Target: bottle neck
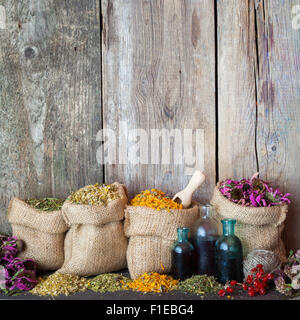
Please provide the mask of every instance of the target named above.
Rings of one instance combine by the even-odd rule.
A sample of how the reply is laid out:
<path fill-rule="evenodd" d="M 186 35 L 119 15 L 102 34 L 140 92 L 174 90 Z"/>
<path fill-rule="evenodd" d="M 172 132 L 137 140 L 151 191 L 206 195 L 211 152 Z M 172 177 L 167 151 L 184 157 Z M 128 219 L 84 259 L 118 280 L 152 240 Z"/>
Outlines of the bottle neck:
<path fill-rule="evenodd" d="M 234 227 L 236 222 L 235 220 L 231 220 L 227 219 L 229 220 L 222 220 L 223 228 L 223 235 L 227 236 L 230 235 L 234 235 Z"/>
<path fill-rule="evenodd" d="M 208 219 L 213 217 L 214 209 L 215 208 L 211 205 L 207 204 L 208 205 L 205 205 L 201 207 L 202 217 L 204 219 Z"/>
<path fill-rule="evenodd" d="M 178 228 L 177 230 L 178 242 L 184 242 L 188 241 L 188 237 L 189 229 L 187 228 Z"/>

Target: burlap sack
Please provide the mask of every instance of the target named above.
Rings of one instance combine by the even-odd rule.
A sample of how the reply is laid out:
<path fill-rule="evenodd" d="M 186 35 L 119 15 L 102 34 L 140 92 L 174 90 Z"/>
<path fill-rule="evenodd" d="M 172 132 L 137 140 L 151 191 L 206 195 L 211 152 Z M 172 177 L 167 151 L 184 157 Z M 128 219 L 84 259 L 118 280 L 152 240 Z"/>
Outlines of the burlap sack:
<path fill-rule="evenodd" d="M 19 254 L 19 257 L 23 259 L 29 258 L 34 260 L 37 264 L 38 270 L 50 271 L 59 269 L 62 265 L 64 260 L 64 241 L 65 233 L 68 228 L 63 219 L 61 211 L 46 212 L 33 208 L 23 201 L 18 198 L 13 198 L 10 202 L 8 209 L 8 220 L 12 226 L 13 235 L 24 241 L 25 245 L 24 251 Z"/>
<path fill-rule="evenodd" d="M 219 190 L 219 184 L 215 187 L 211 204 L 216 207 L 217 217 L 219 220 L 226 219 L 236 219 L 235 233 L 241 240 L 243 248 L 243 255 L 246 256 L 251 251 L 255 249 L 262 249 L 274 251 L 279 255 L 281 261 L 286 261 L 286 256 L 285 247 L 282 238 L 282 232 L 284 228 L 284 222 L 288 208 L 287 205 L 267 207 L 245 207 L 232 202 L 222 195 L 222 194 Z"/>
<path fill-rule="evenodd" d="M 165 274 L 171 271 L 171 250 L 174 242 L 177 238 L 177 227 L 191 227 L 199 216 L 198 203 L 193 203 L 192 207 L 188 209 L 164 211 L 166 210 L 158 211 L 147 207 L 133 206 L 128 206 L 125 212 L 125 222 L 124 226 L 125 234 L 129 238 L 129 242 L 127 252 L 127 263 L 131 278 L 134 279 L 145 272 L 162 272 L 162 265 L 163 265 Z"/>
<path fill-rule="evenodd" d="M 124 209 L 127 203 L 127 192 L 125 187 L 119 183 L 114 183 L 118 188 L 121 198 L 111 201 L 105 206 L 95 206 L 74 204 L 66 201 L 62 208 L 64 218 L 70 229 L 67 233 L 65 240 L 65 261 L 59 272 L 66 273 L 76 274 L 80 276 L 88 276 L 120 270 L 126 267 L 126 251 L 128 241 L 124 234 L 123 223 L 124 213 Z"/>

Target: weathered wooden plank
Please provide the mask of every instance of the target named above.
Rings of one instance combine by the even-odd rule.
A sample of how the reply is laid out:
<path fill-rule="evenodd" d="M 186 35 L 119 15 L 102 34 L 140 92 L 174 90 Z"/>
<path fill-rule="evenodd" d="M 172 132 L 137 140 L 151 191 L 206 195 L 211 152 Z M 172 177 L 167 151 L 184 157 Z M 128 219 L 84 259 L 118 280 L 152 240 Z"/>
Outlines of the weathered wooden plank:
<path fill-rule="evenodd" d="M 9 231 L 5 216 L 6 209 L 9 199 L 15 195 L 22 197 L 38 197 L 49 196 L 64 197 L 73 189 L 92 182 L 102 181 L 102 167 L 96 163 L 96 135 L 101 126 L 101 54 L 99 1 L 73 1 L 35 0 L 29 1 L 5 0 L 0 2 L 6 12 L 6 27 L 0 29 L 0 89 L 0 129 L 0 172 L 1 224 L 0 233 Z"/>
<path fill-rule="evenodd" d="M 300 219 L 297 209 L 300 205 L 297 195 L 299 194 L 298 170 L 295 165 L 299 151 L 299 122 L 300 116 L 298 108 L 299 100 L 299 32 L 292 29 L 292 7 L 298 3 L 294 1 L 218 1 L 218 67 L 219 149 L 219 168 L 220 178 L 233 177 L 238 178 L 250 176 L 256 169 L 260 171 L 260 176 L 272 182 L 283 190 L 293 193 L 293 204 L 290 209 L 286 229 L 286 247 L 295 249 L 299 247 L 299 233 Z"/>
<path fill-rule="evenodd" d="M 262 0 L 257 2 L 257 20 L 259 61 L 258 86 L 258 114 L 257 143 L 258 157 L 260 170 L 266 179 L 276 182 L 277 186 L 293 195 L 286 226 L 286 243 L 288 248 L 296 249 L 300 248 L 300 216 L 299 212 L 300 204 L 300 184 L 299 180 L 300 170 L 298 165 L 300 150 L 300 112 L 299 108 L 300 100 L 300 62 L 299 53 L 300 45 L 299 30 L 293 29 L 292 21 L 294 17 L 292 8 L 300 3 L 294 0 L 281 1 L 277 0 Z"/>
<path fill-rule="evenodd" d="M 206 184 L 201 189 L 197 196 L 202 202 L 210 199 L 212 189 L 215 183 L 215 52 L 214 39 L 214 1 L 191 1 L 167 0 L 139 1 L 103 0 L 102 4 L 103 24 L 102 42 L 103 52 L 103 96 L 104 128 L 118 129 L 119 121 L 123 121 L 118 135 L 124 139 L 119 143 L 123 149 L 121 155 L 132 161 L 137 159 L 131 150 L 134 144 L 128 135 L 131 129 L 138 128 L 145 129 L 145 145 L 152 129 L 164 129 L 170 130 L 178 128 L 182 134 L 184 129 L 204 129 L 204 170 L 207 176 Z M 105 181 L 119 180 L 128 186 L 131 195 L 145 188 L 157 187 L 172 195 L 186 185 L 191 176 L 185 174 L 185 164 L 176 164 L 171 157 L 171 164 L 162 164 L 162 160 L 157 164 L 120 164 L 118 158 L 115 165 L 105 165 Z M 184 152 L 190 157 L 196 147 L 195 140 L 192 145 L 194 150 Z M 151 152 L 149 147 L 144 156 L 149 162 Z M 196 156 L 201 167 L 201 150 Z M 183 154 L 181 149 L 175 153 L 175 158 Z M 197 141 L 203 147 L 201 133 Z M 151 156 L 157 155 L 159 150 L 156 147 Z M 166 156 L 167 151 L 163 150 L 161 156 Z"/>
<path fill-rule="evenodd" d="M 255 39 L 254 10 L 254 1 L 250 1 L 231 0 L 229 1 L 217 1 L 218 45 L 218 138 L 219 179 L 251 177 L 257 170 L 256 147 L 256 108 L 255 79 L 256 62 Z"/>

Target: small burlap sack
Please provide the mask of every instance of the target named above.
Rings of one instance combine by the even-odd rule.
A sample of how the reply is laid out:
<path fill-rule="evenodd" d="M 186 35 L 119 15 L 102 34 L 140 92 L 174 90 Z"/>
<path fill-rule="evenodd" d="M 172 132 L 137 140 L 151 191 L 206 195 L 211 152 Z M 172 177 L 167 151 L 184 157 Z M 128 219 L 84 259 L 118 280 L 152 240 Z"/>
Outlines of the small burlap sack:
<path fill-rule="evenodd" d="M 158 211 L 147 207 L 135 206 L 128 206 L 125 212 L 125 222 L 124 226 L 125 234 L 129 238 L 129 242 L 127 252 L 127 263 L 131 278 L 135 279 L 145 272 L 162 272 L 167 273 L 171 271 L 171 250 L 175 240 L 177 239 L 177 227 L 186 227 L 190 228 L 199 216 L 198 204 L 194 202 L 190 209 L 172 210 L 168 211 L 164 210 Z M 162 270 L 162 265 L 165 270 Z"/>
<path fill-rule="evenodd" d="M 88 276 L 120 270 L 126 267 L 126 253 L 128 241 L 124 234 L 123 222 L 124 214 L 124 209 L 128 201 L 126 188 L 122 184 L 114 183 L 118 188 L 121 198 L 111 201 L 105 206 L 78 205 L 66 201 L 62 208 L 64 218 L 70 229 L 67 233 L 65 239 L 65 261 L 59 272 L 75 274 L 81 276 Z"/>
<path fill-rule="evenodd" d="M 214 190 L 213 197 L 210 203 L 216 207 L 217 217 L 219 220 L 226 219 L 236 219 L 235 233 L 241 240 L 243 248 L 243 255 L 246 256 L 251 251 L 255 249 L 261 249 L 274 251 L 279 257 L 282 262 L 286 260 L 285 246 L 282 240 L 282 232 L 284 228 L 284 222 L 288 209 L 287 205 L 267 207 L 245 207 L 232 202 L 222 195 L 219 189 L 220 184 L 218 183 Z"/>
<path fill-rule="evenodd" d="M 38 270 L 50 271 L 59 269 L 62 265 L 64 260 L 64 243 L 65 233 L 68 228 L 63 219 L 61 211 L 54 211 L 48 212 L 37 210 L 18 198 L 13 198 L 10 202 L 8 209 L 8 220 L 12 226 L 13 235 L 24 241 L 25 246 L 24 251 L 19 254 L 19 257 L 23 259 L 33 259 L 37 264 Z"/>

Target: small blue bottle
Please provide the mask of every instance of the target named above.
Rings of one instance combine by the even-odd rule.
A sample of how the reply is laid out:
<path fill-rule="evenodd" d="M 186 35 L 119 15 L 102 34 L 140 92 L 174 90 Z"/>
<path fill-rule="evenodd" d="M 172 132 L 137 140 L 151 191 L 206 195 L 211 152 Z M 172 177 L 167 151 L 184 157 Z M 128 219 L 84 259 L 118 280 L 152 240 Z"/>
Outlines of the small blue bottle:
<path fill-rule="evenodd" d="M 234 227 L 237 220 L 231 219 L 226 219 L 221 221 L 223 225 L 223 235 L 217 240 L 215 248 L 216 272 L 216 276 L 219 282 L 223 284 L 230 280 L 235 280 L 238 282 L 243 282 L 243 258 L 242 245 L 240 240 L 234 233 Z"/>
<path fill-rule="evenodd" d="M 194 274 L 194 248 L 192 244 L 188 240 L 189 228 L 178 228 L 177 231 L 178 238 L 173 247 L 172 252 L 172 274 L 175 279 L 179 279 L 183 280 L 190 277 Z"/>

